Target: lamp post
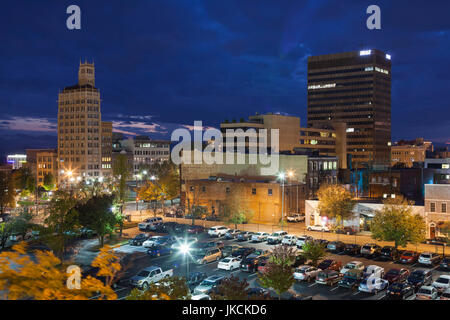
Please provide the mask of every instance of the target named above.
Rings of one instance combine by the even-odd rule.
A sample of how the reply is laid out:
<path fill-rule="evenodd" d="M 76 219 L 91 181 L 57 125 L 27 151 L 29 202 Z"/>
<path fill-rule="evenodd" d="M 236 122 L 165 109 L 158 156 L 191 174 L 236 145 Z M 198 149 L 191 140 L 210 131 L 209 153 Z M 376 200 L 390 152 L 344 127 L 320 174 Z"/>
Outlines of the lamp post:
<path fill-rule="evenodd" d="M 185 259 L 186 263 L 186 280 L 189 280 L 189 262 L 190 264 L 189 257 L 191 249 L 190 244 L 186 243 L 186 241 L 180 245 L 180 251 L 183 255 Z"/>
<path fill-rule="evenodd" d="M 281 181 L 282 191 L 282 207 L 281 224 L 281 229 L 283 232 L 284 216 L 284 186 L 285 174 L 284 172 L 280 172 L 278 175 L 278 177 Z"/>

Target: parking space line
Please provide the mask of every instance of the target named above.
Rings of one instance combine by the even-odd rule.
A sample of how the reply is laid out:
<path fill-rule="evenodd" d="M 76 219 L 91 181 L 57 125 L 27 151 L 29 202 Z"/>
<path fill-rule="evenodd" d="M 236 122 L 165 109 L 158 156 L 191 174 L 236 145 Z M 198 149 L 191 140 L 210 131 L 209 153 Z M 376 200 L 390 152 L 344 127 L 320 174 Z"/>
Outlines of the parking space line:
<path fill-rule="evenodd" d="M 384 295 L 380 296 L 381 297 L 377 299 L 380 300 L 381 300 L 386 297 L 385 293 Z"/>
<path fill-rule="evenodd" d="M 339 287 L 340 286 L 335 286 L 337 287 L 334 287 L 329 290 L 330 292 L 333 291 L 337 290 Z"/>
<path fill-rule="evenodd" d="M 307 287 L 312 287 L 317 285 L 317 283 L 314 283 L 310 285 Z"/>
<path fill-rule="evenodd" d="M 354 296 L 355 296 L 361 293 L 360 291 L 356 291 L 356 292 L 351 295 Z"/>

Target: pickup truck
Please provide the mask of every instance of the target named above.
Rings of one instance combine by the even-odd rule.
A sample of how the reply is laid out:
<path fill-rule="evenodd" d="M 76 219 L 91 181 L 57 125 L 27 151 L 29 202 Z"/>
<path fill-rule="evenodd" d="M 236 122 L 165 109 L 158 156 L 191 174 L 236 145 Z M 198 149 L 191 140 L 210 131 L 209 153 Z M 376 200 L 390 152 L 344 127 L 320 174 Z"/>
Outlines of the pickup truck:
<path fill-rule="evenodd" d="M 155 266 L 151 266 L 143 269 L 136 275 L 130 279 L 130 284 L 133 286 L 143 290 L 147 290 L 150 284 L 158 282 L 164 278 L 173 276 L 173 269 L 171 269 L 164 271 L 159 267 Z"/>
<path fill-rule="evenodd" d="M 305 221 L 305 216 L 303 215 L 297 214 L 292 215 L 287 217 L 287 222 L 300 222 Z"/>
<path fill-rule="evenodd" d="M 278 231 L 271 234 L 271 235 L 267 237 L 267 243 L 270 244 L 277 244 L 281 243 L 282 239 L 288 233 L 285 231 Z"/>

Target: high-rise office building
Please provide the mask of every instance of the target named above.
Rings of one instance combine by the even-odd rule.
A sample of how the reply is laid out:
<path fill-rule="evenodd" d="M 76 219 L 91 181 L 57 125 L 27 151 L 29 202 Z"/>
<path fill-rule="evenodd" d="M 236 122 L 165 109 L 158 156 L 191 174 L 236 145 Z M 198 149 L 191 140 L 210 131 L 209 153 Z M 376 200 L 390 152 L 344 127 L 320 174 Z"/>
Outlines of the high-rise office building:
<path fill-rule="evenodd" d="M 391 125 L 391 56 L 378 50 L 363 50 L 343 53 L 314 56 L 308 57 L 308 126 L 314 127 L 335 122 L 345 122 L 347 129 L 347 151 L 350 156 L 353 167 L 361 167 L 382 168 L 390 165 Z"/>
<path fill-rule="evenodd" d="M 58 181 L 63 186 L 77 181 L 98 179 L 102 177 L 107 168 L 102 168 L 102 134 L 101 105 L 100 92 L 95 86 L 95 68 L 93 63 L 80 63 L 78 75 L 78 83 L 72 86 L 66 87 L 58 94 L 58 100 Z"/>

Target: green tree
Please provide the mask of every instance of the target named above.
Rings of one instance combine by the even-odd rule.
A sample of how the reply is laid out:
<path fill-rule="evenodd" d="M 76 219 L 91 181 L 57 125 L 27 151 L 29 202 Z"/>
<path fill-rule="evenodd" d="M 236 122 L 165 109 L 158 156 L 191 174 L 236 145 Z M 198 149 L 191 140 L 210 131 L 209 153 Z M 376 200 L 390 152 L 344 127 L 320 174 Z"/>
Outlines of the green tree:
<path fill-rule="evenodd" d="M 370 225 L 370 229 L 372 233 L 372 238 L 384 241 L 393 241 L 396 249 L 399 246 L 405 246 L 409 243 L 417 243 L 424 240 L 426 231 L 426 225 L 424 220 L 420 215 L 412 213 L 412 203 L 399 195 L 395 198 L 386 200 L 381 210 L 377 211 Z"/>
<path fill-rule="evenodd" d="M 22 238 L 25 238 L 26 233 L 33 227 L 36 225 L 32 223 L 33 216 L 31 213 L 25 212 L 18 213 L 20 214 L 14 216 L 11 221 L 12 225 L 12 232 L 15 234 L 22 236 Z"/>
<path fill-rule="evenodd" d="M 44 187 L 46 191 L 52 191 L 55 187 L 55 180 L 54 176 L 50 173 L 48 173 L 44 175 L 43 183 L 43 187 Z"/>
<path fill-rule="evenodd" d="M 229 223 L 233 223 L 235 225 L 235 229 L 237 229 L 237 225 L 247 223 L 253 218 L 253 211 L 249 207 L 248 203 L 243 196 L 245 191 L 240 185 L 235 185 L 226 196 L 225 200 L 222 203 L 222 210 L 221 215 L 223 220 Z"/>
<path fill-rule="evenodd" d="M 28 167 L 25 166 L 18 169 L 14 172 L 14 183 L 17 189 L 23 190 L 27 190 L 31 194 L 35 192 L 36 184 L 36 180 L 32 172 Z"/>
<path fill-rule="evenodd" d="M 318 261 L 319 261 L 327 255 L 326 249 L 325 248 L 322 244 L 312 241 L 307 241 L 303 246 L 302 248 L 303 250 L 302 254 L 308 262 L 309 259 L 311 261 L 312 266 L 317 266 Z"/>
<path fill-rule="evenodd" d="M 119 154 L 115 159 L 113 165 L 113 175 L 115 183 L 114 184 L 115 193 L 116 201 L 120 207 L 119 213 L 117 215 L 119 225 L 120 229 L 120 236 L 122 236 L 123 224 L 125 217 L 123 213 L 123 206 L 126 199 L 126 195 L 127 187 L 126 183 L 129 179 L 131 175 L 131 167 L 128 162 L 127 154 Z"/>
<path fill-rule="evenodd" d="M 71 232 L 75 231 L 79 224 L 78 221 L 78 213 L 75 208 L 78 203 L 78 201 L 67 192 L 60 190 L 56 191 L 49 204 L 47 211 L 48 213 L 44 221 L 46 226 L 44 240 L 53 250 L 57 256 L 61 257 L 65 253 L 67 241 L 70 236 Z"/>
<path fill-rule="evenodd" d="M 4 213 L 7 207 L 15 207 L 15 196 L 16 196 L 14 180 L 12 175 L 6 172 L 2 171 L 0 171 L 0 214 Z"/>
<path fill-rule="evenodd" d="M 279 299 L 281 299 L 281 295 L 290 289 L 294 282 L 293 271 L 292 265 L 294 264 L 296 258 L 296 254 L 293 248 L 286 246 L 276 246 L 270 256 L 264 272 L 257 277 L 264 288 L 272 288 L 278 295 Z"/>
<path fill-rule="evenodd" d="M 98 236 L 100 246 L 103 247 L 104 243 L 104 237 L 113 233 L 117 220 L 112 208 L 113 202 L 113 196 L 109 195 L 101 195 L 99 196 L 95 196 L 91 198 L 84 203 L 79 204 L 75 207 L 79 217 L 79 221 L 81 225 L 96 232 Z"/>
<path fill-rule="evenodd" d="M 130 293 L 130 295 L 125 299 L 130 300 L 190 300 L 190 290 L 188 286 L 184 277 L 176 276 L 171 276 L 163 279 L 157 283 L 153 283 L 149 285 L 148 289 L 143 292 L 137 289 L 133 289 Z"/>
<path fill-rule="evenodd" d="M 7 242 L 12 233 L 12 223 L 9 221 L 5 221 L 7 222 L 1 222 L 0 225 L 0 249 L 2 250 L 4 249 Z"/>
<path fill-rule="evenodd" d="M 352 211 L 356 203 L 352 198 L 351 194 L 343 186 L 337 185 L 322 185 L 318 191 L 318 197 L 319 201 L 318 208 L 320 215 L 328 217 L 330 219 L 336 219 L 336 225 L 339 226 L 343 225 L 344 220 L 352 217 L 353 213 Z"/>
<path fill-rule="evenodd" d="M 450 234 L 450 222 L 446 222 L 442 224 L 440 228 L 440 232 L 446 236 L 447 238 L 447 243 L 449 243 L 450 241 L 449 242 Z"/>
<path fill-rule="evenodd" d="M 232 275 L 230 278 L 225 278 L 222 282 L 217 288 L 211 295 L 211 300 L 248 300 L 249 288 L 249 284 L 246 279 L 240 280 L 239 278 Z"/>

